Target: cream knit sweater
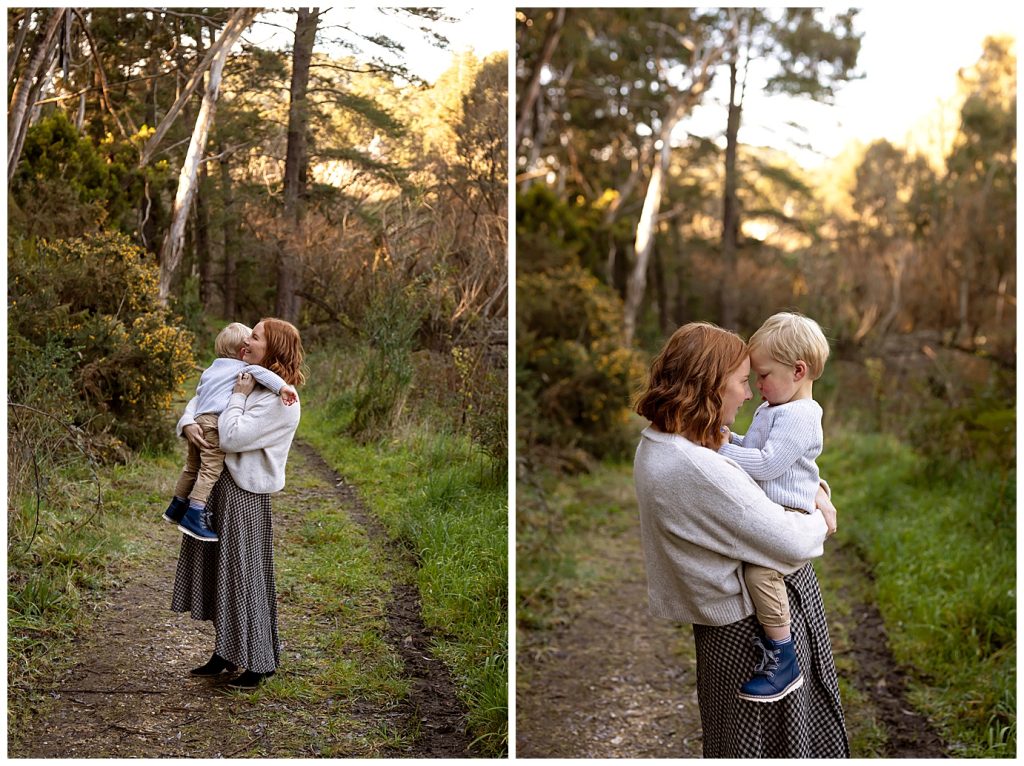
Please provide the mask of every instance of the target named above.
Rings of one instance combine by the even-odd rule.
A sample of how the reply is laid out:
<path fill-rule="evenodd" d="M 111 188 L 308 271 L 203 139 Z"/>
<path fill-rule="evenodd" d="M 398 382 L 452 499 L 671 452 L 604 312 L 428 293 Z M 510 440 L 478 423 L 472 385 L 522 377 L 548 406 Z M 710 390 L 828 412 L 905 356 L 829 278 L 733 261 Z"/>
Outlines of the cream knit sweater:
<path fill-rule="evenodd" d="M 744 583 L 742 565 L 746 561 L 788 574 L 822 553 L 827 524 L 819 511 L 808 514 L 793 513 L 770 501 L 756 483 L 734 462 L 683 437 L 645 428 L 634 461 L 634 481 L 639 508 L 651 614 L 661 618 L 706 625 L 727 625 L 755 612 Z"/>
<path fill-rule="evenodd" d="M 258 386 L 250 395 L 232 393 L 227 406 L 220 415 L 218 429 L 221 449 L 225 454 L 225 464 L 236 484 L 244 490 L 258 494 L 266 494 L 279 491 L 285 487 L 285 468 L 290 447 L 300 419 L 300 402 L 287 407 L 274 392 Z M 185 426 L 194 423 L 196 399 L 192 398 L 177 425 L 177 432 L 180 437 Z"/>

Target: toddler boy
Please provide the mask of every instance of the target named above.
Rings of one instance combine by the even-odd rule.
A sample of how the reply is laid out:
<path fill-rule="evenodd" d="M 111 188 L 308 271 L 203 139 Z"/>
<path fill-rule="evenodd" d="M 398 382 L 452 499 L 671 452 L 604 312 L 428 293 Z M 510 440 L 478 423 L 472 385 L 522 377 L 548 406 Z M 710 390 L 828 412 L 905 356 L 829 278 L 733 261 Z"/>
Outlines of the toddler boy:
<path fill-rule="evenodd" d="M 249 365 L 241 360 L 242 349 L 252 330 L 246 325 L 237 322 L 230 324 L 219 333 L 215 342 L 215 351 L 218 357 L 203 373 L 196 390 L 195 422 L 201 427 L 203 439 L 210 444 L 210 448 L 198 447 L 189 441 L 186 464 L 176 485 L 173 498 L 163 516 L 166 521 L 177 524 L 182 532 L 201 541 L 217 542 L 218 537 L 210 526 L 210 515 L 205 508 L 208 496 L 224 468 L 224 454 L 219 448 L 218 420 L 221 412 L 226 408 L 239 373 L 244 372 L 251 374 L 260 384 L 280 395 L 284 404 L 291 405 L 298 399 L 295 389 L 274 373 L 260 365 Z"/>
<path fill-rule="evenodd" d="M 816 459 L 823 447 L 822 410 L 812 397 L 813 382 L 820 377 L 829 354 L 828 342 L 816 321 L 795 313 L 779 313 L 769 317 L 748 342 L 751 368 L 764 401 L 755 412 L 750 428 L 745 435 L 729 434 L 729 440 L 718 451 L 738 464 L 762 487 L 769 499 L 791 511 L 813 513 L 820 480 Z M 760 623 L 767 638 L 767 646 L 759 643 L 763 655 L 752 676 L 740 689 L 739 698 L 768 703 L 781 699 L 802 685 L 803 680 L 790 631 L 790 612 L 785 582 L 781 573 L 745 562 L 744 577 Z"/>

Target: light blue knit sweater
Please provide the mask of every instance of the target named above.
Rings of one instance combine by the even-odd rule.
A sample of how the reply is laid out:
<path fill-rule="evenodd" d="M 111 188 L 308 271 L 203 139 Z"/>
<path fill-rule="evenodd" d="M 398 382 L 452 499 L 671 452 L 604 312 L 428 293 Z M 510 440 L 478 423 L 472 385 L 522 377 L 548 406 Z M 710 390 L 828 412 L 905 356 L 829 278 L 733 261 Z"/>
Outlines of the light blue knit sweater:
<path fill-rule="evenodd" d="M 755 412 L 750 428 L 745 435 L 730 434 L 730 443 L 719 448 L 719 454 L 733 460 L 755 480 L 771 500 L 783 506 L 809 512 L 813 510 L 820 477 L 816 460 L 823 448 L 822 409 L 814 400 L 809 398 L 776 405 L 762 404 Z"/>

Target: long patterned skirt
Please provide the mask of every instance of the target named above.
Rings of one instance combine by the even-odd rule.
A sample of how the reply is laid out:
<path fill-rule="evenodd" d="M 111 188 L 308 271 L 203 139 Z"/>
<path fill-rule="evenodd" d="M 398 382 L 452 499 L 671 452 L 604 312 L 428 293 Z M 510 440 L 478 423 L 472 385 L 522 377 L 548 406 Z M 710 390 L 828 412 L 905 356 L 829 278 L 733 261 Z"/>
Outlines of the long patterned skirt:
<path fill-rule="evenodd" d="M 768 703 L 745 701 L 737 697 L 738 689 L 750 676 L 759 656 L 750 643 L 759 630 L 755 616 L 724 626 L 693 625 L 697 660 L 697 690 L 703 730 L 703 755 L 707 758 L 841 758 L 850 756 L 835 667 L 819 588 L 812 566 L 808 564 L 785 578 L 792 616 L 791 630 L 804 680 L 803 686 L 778 702 Z"/>
<path fill-rule="evenodd" d="M 279 647 L 270 496 L 251 493 L 238 487 L 226 468 L 210 493 L 208 505 L 212 512 L 212 527 L 219 537 L 219 542 L 202 542 L 184 535 L 178 561 L 171 606 L 173 611 L 190 613 L 194 619 L 213 621 L 216 632 L 215 653 L 243 668 L 262 673 L 275 671 L 279 663 Z"/>

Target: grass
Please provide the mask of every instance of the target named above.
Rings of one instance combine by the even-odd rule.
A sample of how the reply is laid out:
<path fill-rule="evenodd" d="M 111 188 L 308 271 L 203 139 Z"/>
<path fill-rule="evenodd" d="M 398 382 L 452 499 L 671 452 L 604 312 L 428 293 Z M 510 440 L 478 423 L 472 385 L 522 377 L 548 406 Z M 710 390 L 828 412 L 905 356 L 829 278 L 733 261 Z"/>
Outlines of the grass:
<path fill-rule="evenodd" d="M 433 412 L 425 398 L 418 399 L 416 418 L 409 417 L 388 435 L 366 443 L 356 442 L 345 430 L 354 416 L 353 372 L 337 354 L 312 356 L 310 382 L 304 395 L 300 437 L 312 444 L 328 463 L 358 487 L 364 501 L 392 539 L 402 544 L 416 563 L 412 575 L 420 593 L 423 620 L 435 633 L 433 651 L 450 669 L 469 712 L 469 728 L 482 755 L 500 755 L 507 750 L 508 729 L 507 640 L 507 497 L 506 470 L 476 449 L 467 436 L 452 431 L 450 413 Z"/>
<path fill-rule="evenodd" d="M 857 671 L 852 659 L 840 651 L 857 637 L 848 599 L 875 600 L 885 620 L 893 654 L 910 675 L 910 702 L 933 721 L 957 755 L 968 757 L 1014 757 L 1016 749 L 1015 560 L 1014 474 L 980 466 L 936 467 L 890 436 L 846 432 L 831 433 L 821 469 L 830 482 L 840 510 L 839 540 L 852 543 L 871 566 L 873 580 L 837 569 L 824 559 L 815 565 L 822 579 L 840 674 L 849 678 Z M 571 618 L 572 603 L 600 584 L 587 565 L 587 536 L 615 534 L 633 521 L 635 512 L 629 464 L 604 463 L 590 474 L 566 477 L 542 474 L 519 484 L 517 504 L 517 622 L 523 630 L 540 630 Z M 883 752 L 887 735 L 867 695 L 842 678 L 841 691 L 854 756 L 875 758 Z"/>
<path fill-rule="evenodd" d="M 840 534 L 852 541 L 872 565 L 877 603 L 888 628 L 891 647 L 896 660 L 913 671 L 911 701 L 940 726 L 943 736 L 965 757 L 1014 757 L 1016 750 L 1015 690 L 1016 684 L 1016 609 L 1015 586 L 1016 567 L 1015 474 L 1012 469 L 1002 473 L 994 466 L 930 464 L 892 436 L 834 433 L 820 465 L 829 478 L 843 518 Z"/>
<path fill-rule="evenodd" d="M 139 532 L 139 515 L 159 508 L 166 499 L 156 488 L 168 482 L 178 468 L 177 458 L 161 455 L 143 455 L 127 465 L 114 467 L 102 480 L 103 509 L 83 525 L 92 509 L 81 510 L 82 496 L 95 497 L 95 486 L 85 489 L 75 481 L 74 470 L 67 474 L 46 472 L 46 480 L 60 502 L 42 502 L 37 525 L 34 496 L 12 498 L 13 508 L 8 520 L 8 727 L 13 736 L 26 720 L 36 697 L 31 689 L 41 680 L 50 678 L 76 661 L 71 641 L 93 623 L 96 608 L 104 594 L 118 584 L 120 573 L 146 557 L 148 536 Z"/>
<path fill-rule="evenodd" d="M 628 464 L 603 463 L 596 471 L 567 478 L 548 473 L 533 476 L 518 484 L 516 506 L 517 624 L 526 629 L 543 629 L 571 618 L 571 605 L 603 582 L 598 570 L 589 565 L 588 536 L 595 534 L 611 537 L 624 533 L 635 524 L 636 512 L 632 484 L 632 467 Z"/>

